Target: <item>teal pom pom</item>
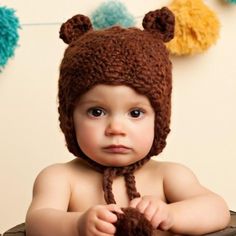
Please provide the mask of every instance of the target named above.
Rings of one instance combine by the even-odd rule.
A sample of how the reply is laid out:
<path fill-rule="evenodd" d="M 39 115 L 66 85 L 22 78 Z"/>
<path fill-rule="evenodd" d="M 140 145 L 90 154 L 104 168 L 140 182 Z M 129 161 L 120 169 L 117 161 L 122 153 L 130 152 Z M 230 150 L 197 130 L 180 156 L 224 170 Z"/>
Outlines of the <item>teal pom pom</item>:
<path fill-rule="evenodd" d="M 131 27 L 135 25 L 135 21 L 133 16 L 129 13 L 125 5 L 121 2 L 117 0 L 110 0 L 103 3 L 92 13 L 92 17 L 91 20 L 94 28 L 99 29 L 106 28 L 115 25 L 119 25 L 126 28 Z"/>
<path fill-rule="evenodd" d="M 18 19 L 15 15 L 15 10 L 8 8 L 4 7 L 0 7 L 0 71 L 5 66 L 7 62 L 10 57 L 14 56 L 14 51 L 17 45 L 17 44 L 19 37 L 18 32 L 18 28 L 20 28 Z"/>
<path fill-rule="evenodd" d="M 231 3 L 236 4 L 236 0 L 227 0 L 227 2 Z"/>

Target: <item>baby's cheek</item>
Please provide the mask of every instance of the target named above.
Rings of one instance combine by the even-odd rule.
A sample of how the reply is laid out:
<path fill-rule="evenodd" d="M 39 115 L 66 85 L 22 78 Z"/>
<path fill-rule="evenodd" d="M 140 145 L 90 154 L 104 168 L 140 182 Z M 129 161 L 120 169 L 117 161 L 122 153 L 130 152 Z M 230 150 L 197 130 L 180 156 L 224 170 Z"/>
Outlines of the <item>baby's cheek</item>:
<path fill-rule="evenodd" d="M 93 127 L 89 126 L 85 124 L 82 124 L 76 127 L 76 134 L 77 142 L 83 152 L 87 151 L 87 150 L 95 145 L 96 135 L 96 129 Z"/>
<path fill-rule="evenodd" d="M 145 130 L 140 131 L 141 133 L 136 135 L 135 140 L 136 138 L 136 145 L 138 148 L 141 154 L 141 155 L 145 156 L 150 150 L 152 146 L 154 137 L 154 133 L 153 131 L 149 129 L 145 129 Z"/>

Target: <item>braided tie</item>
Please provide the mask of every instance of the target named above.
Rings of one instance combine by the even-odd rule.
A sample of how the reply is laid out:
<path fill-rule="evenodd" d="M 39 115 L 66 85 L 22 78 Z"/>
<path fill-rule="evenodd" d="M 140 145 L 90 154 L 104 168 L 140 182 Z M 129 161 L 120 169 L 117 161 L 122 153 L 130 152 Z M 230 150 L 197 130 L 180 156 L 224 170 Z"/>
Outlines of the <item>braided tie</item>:
<path fill-rule="evenodd" d="M 103 181 L 103 185 L 104 197 L 107 204 L 111 204 L 116 203 L 112 190 L 112 186 L 113 180 L 116 175 L 116 170 L 113 168 L 108 168 L 104 170 Z"/>
<path fill-rule="evenodd" d="M 129 173 L 128 173 L 124 175 L 125 179 L 125 180 L 127 191 L 129 198 L 130 201 L 135 198 L 141 197 L 140 196 L 140 194 L 141 193 L 137 192 L 136 186 L 135 177 L 133 173 L 133 172 Z"/>
<path fill-rule="evenodd" d="M 123 175 L 125 180 L 127 192 L 130 201 L 131 200 L 135 198 L 140 197 L 140 195 L 137 191 L 135 184 L 135 177 L 133 173 L 134 170 L 124 171 L 120 171 L 120 169 L 118 168 L 114 168 L 110 167 L 112 168 L 107 168 L 104 170 L 103 181 L 103 185 L 104 197 L 107 204 L 116 204 L 116 203 L 113 192 L 112 191 L 112 186 L 114 178 L 118 176 Z"/>

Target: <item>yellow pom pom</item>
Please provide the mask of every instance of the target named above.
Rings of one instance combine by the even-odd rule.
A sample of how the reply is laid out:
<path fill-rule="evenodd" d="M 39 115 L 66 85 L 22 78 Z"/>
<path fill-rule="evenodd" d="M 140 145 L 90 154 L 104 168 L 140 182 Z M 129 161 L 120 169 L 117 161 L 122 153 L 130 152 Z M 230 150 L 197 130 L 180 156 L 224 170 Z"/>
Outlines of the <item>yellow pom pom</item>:
<path fill-rule="evenodd" d="M 186 55 L 200 53 L 204 51 L 217 41 L 219 36 L 219 32 L 220 24 L 218 18 L 215 13 L 204 4 L 202 0 L 173 0 L 169 7 L 175 15 L 176 20 L 175 33 L 175 38 L 165 45 L 169 48 L 170 53 L 177 55 Z"/>

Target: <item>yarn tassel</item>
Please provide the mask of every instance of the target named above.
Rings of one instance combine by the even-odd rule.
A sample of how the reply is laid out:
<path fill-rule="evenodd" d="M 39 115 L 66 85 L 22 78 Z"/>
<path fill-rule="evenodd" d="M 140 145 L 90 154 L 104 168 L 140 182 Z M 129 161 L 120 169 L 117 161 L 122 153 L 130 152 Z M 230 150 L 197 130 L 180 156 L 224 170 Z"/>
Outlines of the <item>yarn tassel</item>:
<path fill-rule="evenodd" d="M 128 207 L 126 208 L 122 208 L 123 214 L 115 212 L 117 216 L 117 220 L 114 224 L 116 228 L 115 236 L 152 236 L 153 230 L 151 223 L 147 220 L 145 216 L 134 208 Z M 127 173 L 119 172 L 119 167 L 118 169 L 109 167 L 104 170 L 103 177 L 103 183 L 104 197 L 107 204 L 116 204 L 112 191 L 112 187 L 113 181 L 115 177 L 120 175 L 124 175 L 128 195 L 130 200 L 134 199 L 136 197 L 140 197 L 140 194 L 137 192 L 135 184 L 135 178 L 132 171 Z"/>

